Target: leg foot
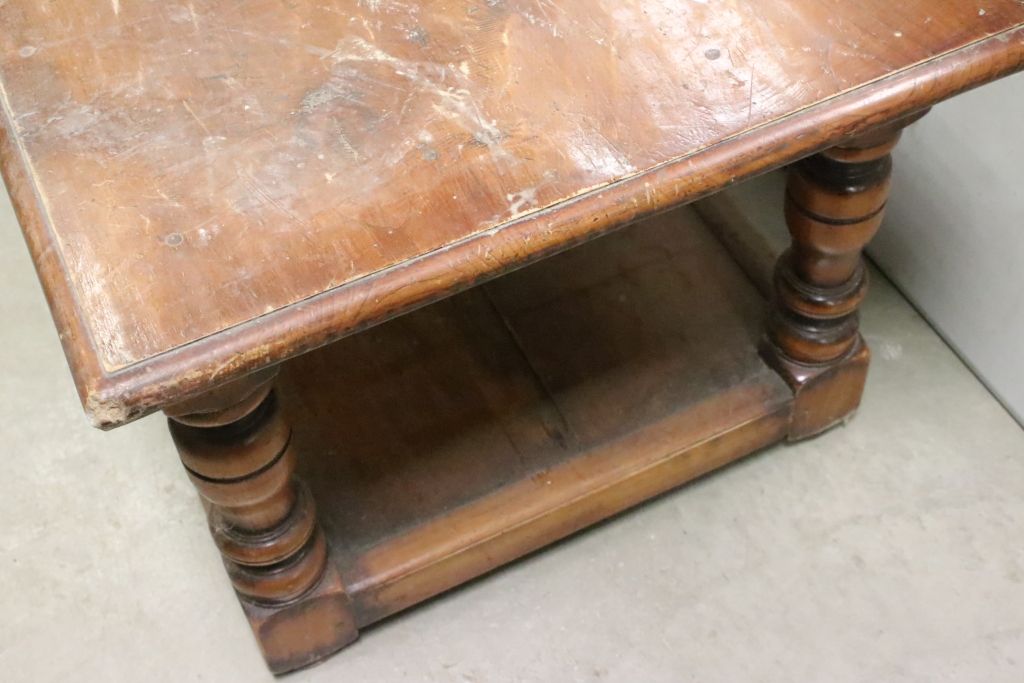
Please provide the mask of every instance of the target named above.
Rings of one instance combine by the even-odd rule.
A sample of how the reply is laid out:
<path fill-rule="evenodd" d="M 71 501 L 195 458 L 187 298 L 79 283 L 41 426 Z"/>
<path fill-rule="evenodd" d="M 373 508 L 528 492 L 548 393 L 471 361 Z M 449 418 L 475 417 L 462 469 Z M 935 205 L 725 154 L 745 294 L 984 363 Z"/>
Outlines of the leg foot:
<path fill-rule="evenodd" d="M 242 598 L 241 603 L 256 637 L 268 667 L 274 674 L 282 674 L 314 663 L 332 654 L 359 637 L 351 613 L 347 596 L 339 574 L 329 561 L 318 582 L 297 601 L 283 606 L 265 605 Z"/>
<path fill-rule="evenodd" d="M 870 358 L 870 350 L 860 337 L 852 351 L 845 357 L 826 365 L 811 365 L 799 363 L 774 352 L 771 348 L 762 348 L 762 354 L 768 362 L 787 382 L 795 395 L 795 402 L 788 439 L 794 441 L 810 438 L 847 420 L 858 408 L 865 384 Z"/>

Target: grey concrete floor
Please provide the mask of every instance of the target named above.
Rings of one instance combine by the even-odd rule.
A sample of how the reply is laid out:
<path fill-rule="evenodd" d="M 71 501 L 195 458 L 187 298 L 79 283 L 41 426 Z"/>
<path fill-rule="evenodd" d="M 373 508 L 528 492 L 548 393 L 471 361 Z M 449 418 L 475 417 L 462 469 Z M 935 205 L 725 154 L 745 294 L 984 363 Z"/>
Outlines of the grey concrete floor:
<path fill-rule="evenodd" d="M 810 442 L 768 450 L 367 631 L 358 643 L 321 665 L 293 675 L 286 681 L 449 681 L 453 682 L 574 681 L 988 681 L 1024 681 L 1024 432 L 885 280 L 877 276 L 863 314 L 863 329 L 876 354 L 862 410 L 849 425 Z M 203 514 L 159 416 L 105 434 L 90 428 L 81 411 L 52 323 L 9 205 L 0 199 L 0 486 L 0 682 L 271 681 L 205 527 Z"/>

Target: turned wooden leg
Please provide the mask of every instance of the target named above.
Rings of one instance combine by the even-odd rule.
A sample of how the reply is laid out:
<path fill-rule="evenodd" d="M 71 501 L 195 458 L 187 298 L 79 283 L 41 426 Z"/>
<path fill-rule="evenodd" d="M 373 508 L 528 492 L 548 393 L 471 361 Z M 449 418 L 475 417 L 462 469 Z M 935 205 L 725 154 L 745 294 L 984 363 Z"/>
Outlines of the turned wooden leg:
<path fill-rule="evenodd" d="M 274 371 L 267 371 L 237 381 L 202 396 L 168 408 L 169 427 L 187 473 L 201 495 L 209 519 L 211 532 L 270 669 L 279 674 L 314 662 L 338 650 L 358 637 L 346 594 L 336 569 L 328 559 L 325 539 L 317 526 L 312 498 L 305 486 L 293 476 L 295 457 L 290 428 L 283 417 L 273 390 Z"/>
<path fill-rule="evenodd" d="M 891 153 L 904 127 L 924 115 L 919 114 L 893 123 L 791 165 L 789 172 L 785 202 L 786 221 L 792 237 L 792 247 L 779 260 L 775 273 L 773 310 L 761 353 L 795 391 L 795 404 L 789 439 L 796 440 L 813 436 L 846 419 L 860 404 L 870 358 L 869 350 L 859 332 L 858 306 L 865 296 L 868 278 L 861 252 L 879 228 L 887 199 L 892 165 Z"/>

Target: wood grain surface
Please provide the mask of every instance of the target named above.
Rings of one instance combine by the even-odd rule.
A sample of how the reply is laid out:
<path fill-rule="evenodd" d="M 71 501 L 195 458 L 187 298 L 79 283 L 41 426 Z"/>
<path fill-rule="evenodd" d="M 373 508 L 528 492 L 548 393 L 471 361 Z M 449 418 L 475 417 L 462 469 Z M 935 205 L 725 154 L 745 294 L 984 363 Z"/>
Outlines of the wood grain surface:
<path fill-rule="evenodd" d="M 1019 69 L 1024 58 L 1024 5 L 1016 0 L 707 0 L 477 0 L 450 2 L 259 0 L 175 4 L 121 0 L 8 0 L 0 5 L 0 164 L 41 275 L 87 411 L 98 426 L 115 426 L 189 394 L 309 349 L 656 210 L 705 194 L 743 177 L 816 151 L 841 137 Z"/>

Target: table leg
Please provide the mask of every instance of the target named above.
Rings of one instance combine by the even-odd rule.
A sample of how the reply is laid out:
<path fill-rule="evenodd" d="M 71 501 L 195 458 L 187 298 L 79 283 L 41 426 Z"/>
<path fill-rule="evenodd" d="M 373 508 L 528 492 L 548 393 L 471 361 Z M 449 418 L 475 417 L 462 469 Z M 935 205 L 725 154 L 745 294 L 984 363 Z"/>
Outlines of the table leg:
<path fill-rule="evenodd" d="M 785 198 L 786 221 L 792 237 L 792 247 L 780 258 L 775 272 L 773 309 L 761 353 L 796 393 L 789 440 L 811 437 L 846 419 L 859 405 L 871 356 L 859 330 L 858 307 L 865 295 L 868 277 L 861 253 L 881 224 L 889 189 L 892 164 L 891 152 L 905 126 L 921 117 L 923 112 L 892 123 L 796 163 L 790 167 Z"/>
<path fill-rule="evenodd" d="M 201 495 L 216 544 L 270 669 L 278 674 L 310 664 L 338 650 L 358 637 L 341 578 L 328 557 L 325 539 L 317 525 L 313 499 L 304 485 L 293 476 L 295 457 L 290 427 L 283 417 L 273 389 L 274 369 L 239 380 L 209 393 L 166 409 L 170 430 L 188 475 Z"/>

